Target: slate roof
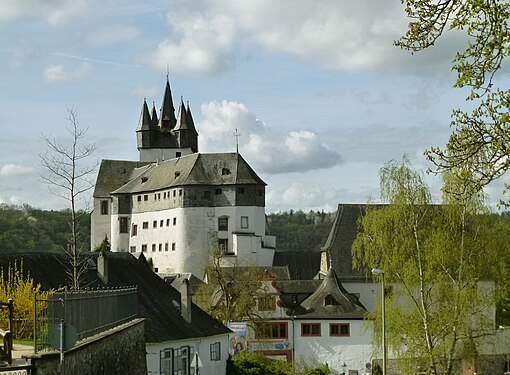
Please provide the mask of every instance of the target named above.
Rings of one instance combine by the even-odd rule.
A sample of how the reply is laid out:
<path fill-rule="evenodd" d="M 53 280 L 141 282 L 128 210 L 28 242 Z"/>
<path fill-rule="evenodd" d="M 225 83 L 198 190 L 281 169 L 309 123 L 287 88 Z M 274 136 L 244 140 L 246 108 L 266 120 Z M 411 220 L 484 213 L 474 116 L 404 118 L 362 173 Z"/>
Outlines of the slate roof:
<path fill-rule="evenodd" d="M 200 337 L 204 337 L 228 333 L 230 330 L 192 303 L 192 322 L 188 323 L 182 318 L 180 310 L 173 305 L 172 301 L 180 302 L 180 293 L 153 272 L 149 268 L 144 258 L 137 259 L 129 253 L 113 252 L 107 252 L 108 259 L 109 281 L 106 287 L 137 286 L 140 311 L 140 316 L 145 317 L 145 339 L 147 343 L 170 341 Z M 0 259 L 0 267 L 5 269 L 16 260 L 23 263 L 24 273 L 29 272 L 35 283 L 40 283 L 44 289 L 56 289 L 66 285 L 68 280 L 65 267 L 69 263 L 63 254 L 35 253 L 18 254 L 1 254 Z M 90 268 L 84 275 L 82 284 L 92 288 L 105 287 L 98 277 L 96 269 Z M 97 252 L 85 254 L 97 264 Z"/>
<path fill-rule="evenodd" d="M 277 250 L 274 255 L 273 260 L 273 266 L 283 266 L 288 267 L 291 279 L 310 280 L 314 278 L 318 273 L 320 269 L 320 259 L 321 255 L 320 252 L 314 251 L 281 251 Z"/>
<path fill-rule="evenodd" d="M 313 319 L 316 318 L 325 319 L 329 318 L 342 319 L 364 319 L 367 310 L 356 297 L 345 290 L 337 276 L 333 268 L 330 268 L 323 281 L 313 293 L 301 303 L 300 308 L 296 309 L 296 317 Z M 325 303 L 330 298 L 330 304 Z"/>
<path fill-rule="evenodd" d="M 119 188 L 138 175 L 150 165 L 150 162 L 116 160 L 115 160 L 103 159 L 101 162 L 93 195 L 95 197 L 109 197 L 111 192 Z"/>
<path fill-rule="evenodd" d="M 260 185 L 266 185 L 242 157 L 239 153 L 209 153 L 205 154 L 195 153 L 190 155 L 168 160 L 158 163 L 154 163 L 135 178 L 128 182 L 123 186 L 113 192 L 114 194 L 133 193 L 159 190 L 172 187 L 191 185 L 225 185 L 246 184 L 251 185 L 255 184 Z"/>

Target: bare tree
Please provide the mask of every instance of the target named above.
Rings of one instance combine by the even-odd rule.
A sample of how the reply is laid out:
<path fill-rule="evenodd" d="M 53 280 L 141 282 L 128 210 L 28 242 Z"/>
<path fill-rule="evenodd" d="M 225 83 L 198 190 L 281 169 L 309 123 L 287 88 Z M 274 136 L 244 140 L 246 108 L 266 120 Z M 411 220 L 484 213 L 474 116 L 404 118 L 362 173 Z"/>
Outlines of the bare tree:
<path fill-rule="evenodd" d="M 70 136 L 70 141 L 63 142 L 43 134 L 41 137 L 49 149 L 43 154 L 39 154 L 40 164 L 44 169 L 39 175 L 41 180 L 49 186 L 49 191 L 54 195 L 67 201 L 70 207 L 70 235 L 69 242 L 65 250 L 70 259 L 71 267 L 69 273 L 72 289 L 80 289 L 80 279 L 84 271 L 83 262 L 80 261 L 80 254 L 83 248 L 80 239 L 80 219 L 84 212 L 79 213 L 78 208 L 81 201 L 86 203 L 83 194 L 94 186 L 92 176 L 98 164 L 97 160 L 87 165 L 86 160 L 90 158 L 95 150 L 95 145 L 89 144 L 82 144 L 88 128 L 82 128 L 78 120 L 77 111 L 73 108 L 67 108 L 67 124 L 66 129 Z"/>

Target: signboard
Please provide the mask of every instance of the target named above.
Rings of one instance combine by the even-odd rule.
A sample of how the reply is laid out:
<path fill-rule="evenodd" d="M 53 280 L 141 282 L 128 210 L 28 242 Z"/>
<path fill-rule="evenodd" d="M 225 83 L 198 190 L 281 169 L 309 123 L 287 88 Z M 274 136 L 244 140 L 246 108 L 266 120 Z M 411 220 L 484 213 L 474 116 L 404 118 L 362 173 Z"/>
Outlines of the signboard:
<path fill-rule="evenodd" d="M 248 349 L 249 344 L 246 338 L 247 330 L 247 323 L 243 322 L 232 322 L 228 324 L 228 328 L 233 331 L 230 338 L 229 353 L 232 354 L 236 354 Z"/>
<path fill-rule="evenodd" d="M 29 375 L 29 373 L 28 369 L 20 369 L 18 370 L 0 370 L 0 374 L 4 375 Z"/>

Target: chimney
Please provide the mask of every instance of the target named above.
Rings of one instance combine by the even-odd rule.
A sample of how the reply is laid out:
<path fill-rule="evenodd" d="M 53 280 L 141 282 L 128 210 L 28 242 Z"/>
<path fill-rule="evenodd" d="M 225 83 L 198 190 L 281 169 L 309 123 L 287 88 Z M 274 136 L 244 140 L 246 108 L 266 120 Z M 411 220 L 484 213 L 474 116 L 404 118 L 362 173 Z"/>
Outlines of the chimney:
<path fill-rule="evenodd" d="M 97 261 L 97 269 L 99 277 L 104 284 L 108 284 L 108 263 L 107 252 L 100 251 Z"/>
<path fill-rule="evenodd" d="M 185 278 L 183 281 L 183 286 L 181 289 L 181 312 L 182 316 L 186 322 L 191 323 L 191 303 L 192 303 L 191 299 L 189 283 L 189 279 Z"/>

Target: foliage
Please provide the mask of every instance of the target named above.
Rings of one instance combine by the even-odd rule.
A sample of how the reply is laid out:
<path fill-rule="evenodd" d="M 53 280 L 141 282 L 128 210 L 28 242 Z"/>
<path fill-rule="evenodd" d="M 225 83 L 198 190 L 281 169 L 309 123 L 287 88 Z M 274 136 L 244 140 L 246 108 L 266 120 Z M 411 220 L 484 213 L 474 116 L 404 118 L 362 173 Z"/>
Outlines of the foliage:
<path fill-rule="evenodd" d="M 254 312 L 254 308 L 256 304 L 255 296 L 259 288 L 260 274 L 254 267 L 245 267 L 240 265 L 237 261 L 228 267 L 222 267 L 225 260 L 223 250 L 217 246 L 211 253 L 211 260 L 206 268 L 205 273 L 207 282 L 200 285 L 196 294 L 196 303 L 205 311 L 215 318 L 221 321 L 225 324 L 229 322 L 244 321 L 251 321 L 255 319 Z"/>
<path fill-rule="evenodd" d="M 291 210 L 288 212 L 281 212 L 268 214 L 267 218 L 271 234 L 277 236 L 278 250 L 291 251 L 318 251 L 325 241 L 330 231 L 332 222 L 334 218 L 334 213 L 326 213 L 323 211 L 310 211 L 307 214 L 300 210 L 297 211 Z"/>
<path fill-rule="evenodd" d="M 21 259 L 19 263 L 15 261 L 14 265 L 9 264 L 8 269 L 0 269 L 0 301 L 5 302 L 12 298 L 14 306 L 13 320 L 14 320 L 13 334 L 16 339 L 27 339 L 33 337 L 33 331 L 34 309 L 33 305 L 34 291 L 43 296 L 42 298 L 46 298 L 49 292 L 42 292 L 40 284 L 34 285 L 33 280 L 27 272 L 26 276 L 23 271 L 23 263 Z M 0 327 L 5 330 L 9 325 L 9 320 L 8 309 L 4 308 L 0 310 Z"/>
<path fill-rule="evenodd" d="M 454 110 L 451 125 L 454 129 L 445 150 L 435 146 L 426 152 L 427 157 L 435 164 L 437 172 L 458 170 L 467 166 L 473 172 L 475 179 L 464 180 L 465 184 L 474 184 L 473 188 L 479 189 L 501 176 L 510 168 L 510 119 L 509 115 L 510 91 L 494 87 L 494 77 L 510 53 L 510 3 L 503 0 L 482 1 L 476 0 L 454 1 L 403 0 L 406 6 L 405 11 L 411 20 L 407 32 L 396 44 L 402 48 L 409 50 L 413 53 L 430 47 L 448 30 L 464 32 L 468 40 L 467 48 L 457 53 L 451 68 L 457 72 L 457 79 L 454 86 L 458 88 L 468 87 L 471 91 L 467 99 L 473 101 L 476 107 L 471 114 L 460 110 Z"/>
<path fill-rule="evenodd" d="M 76 290 L 80 288 L 80 279 L 85 269 L 85 264 L 80 255 L 85 248 L 82 238 L 84 234 L 81 225 L 82 217 L 78 209 L 78 205 L 83 199 L 83 194 L 93 187 L 92 174 L 98 165 L 97 161 L 90 165 L 83 165 L 84 161 L 90 158 L 95 150 L 95 146 L 90 144 L 81 145 L 88 129 L 80 126 L 75 108 L 68 108 L 68 125 L 66 129 L 72 139 L 68 144 L 62 143 L 53 138 L 43 135 L 42 138 L 45 142 L 49 150 L 44 154 L 40 154 L 40 163 L 44 171 L 40 176 L 43 182 L 47 184 L 51 193 L 67 201 L 70 206 L 70 238 L 65 250 L 68 255 L 72 269 L 69 275 L 72 288 Z"/>
<path fill-rule="evenodd" d="M 443 206 L 433 205 L 428 187 L 424 182 L 421 174 L 410 167 L 406 158 L 401 165 L 391 161 L 381 169 L 381 198 L 389 203 L 385 208 L 369 208 L 360 223 L 360 231 L 353 245 L 354 264 L 366 269 L 377 268 L 385 270 L 385 280 L 394 284 L 386 298 L 388 344 L 397 354 L 398 358 L 411 358 L 411 361 L 403 361 L 404 366 L 420 357 L 431 374 L 451 374 L 454 359 L 472 355 L 463 351 L 460 344 L 479 336 L 491 333 L 494 325 L 488 314 L 497 297 L 490 282 L 483 282 L 500 273 L 504 263 L 493 260 L 503 259 L 508 250 L 509 227 L 507 223 L 495 222 L 490 215 L 485 215 L 479 197 L 468 194 L 445 195 Z M 380 342 L 380 310 L 375 310 L 371 316 L 376 322 L 375 336 Z M 451 190 L 460 182 L 450 175 L 444 182 Z"/>
<path fill-rule="evenodd" d="M 240 354 L 229 358 L 227 362 L 227 375 L 304 375 L 330 375 L 331 373 L 327 365 L 320 365 L 312 367 L 306 366 L 300 363 L 294 365 L 291 363 L 280 360 L 272 360 L 265 357 L 260 353 L 256 352 L 243 352 Z"/>
<path fill-rule="evenodd" d="M 18 206 L 12 205 L 0 204 L 0 251 L 40 251 L 61 252 L 68 242 L 69 238 L 69 220 L 70 212 L 68 209 L 59 211 L 46 211 L 34 208 L 28 205 Z M 83 211 L 79 211 L 83 218 L 82 224 L 84 233 L 90 233 L 90 215 Z M 90 239 L 88 235 L 83 237 L 84 246 L 90 247 Z"/>

